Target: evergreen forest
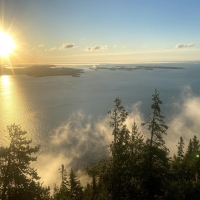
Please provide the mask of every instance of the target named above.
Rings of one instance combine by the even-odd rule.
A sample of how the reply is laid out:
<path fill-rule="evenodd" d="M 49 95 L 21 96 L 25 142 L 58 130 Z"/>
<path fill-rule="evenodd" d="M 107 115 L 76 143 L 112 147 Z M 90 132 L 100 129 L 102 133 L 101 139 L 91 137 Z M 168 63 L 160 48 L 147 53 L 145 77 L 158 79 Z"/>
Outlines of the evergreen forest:
<path fill-rule="evenodd" d="M 97 163 L 93 163 L 84 170 L 91 180 L 86 186 L 82 186 L 73 168 L 69 170 L 65 168 L 64 163 L 60 163 L 61 168 L 59 169 L 60 177 L 60 185 L 56 185 L 52 188 L 43 185 L 40 180 L 37 170 L 33 168 L 31 164 L 37 161 L 36 153 L 41 149 L 39 145 L 33 147 L 32 142 L 26 138 L 27 132 L 22 130 L 21 126 L 13 124 L 6 127 L 9 134 L 9 145 L 6 147 L 0 147 L 0 199 L 3 200 L 157 200 L 200 200 L 200 145 L 199 141 L 195 135 L 189 141 L 185 141 L 181 136 L 177 144 L 177 152 L 172 156 L 170 156 L 170 149 L 166 146 L 164 135 L 168 134 L 168 127 L 165 122 L 165 118 L 161 113 L 161 106 L 162 102 L 159 97 L 159 93 L 156 89 L 152 96 L 151 109 L 151 113 L 147 116 L 147 120 L 141 125 L 147 129 L 148 135 L 144 136 L 139 129 L 137 122 L 133 119 L 132 130 L 128 129 L 125 122 L 128 116 L 128 113 L 122 104 L 120 99 L 116 98 L 114 102 L 115 104 L 113 110 L 109 111 L 111 132 L 113 139 L 109 146 L 110 155 L 101 160 Z"/>

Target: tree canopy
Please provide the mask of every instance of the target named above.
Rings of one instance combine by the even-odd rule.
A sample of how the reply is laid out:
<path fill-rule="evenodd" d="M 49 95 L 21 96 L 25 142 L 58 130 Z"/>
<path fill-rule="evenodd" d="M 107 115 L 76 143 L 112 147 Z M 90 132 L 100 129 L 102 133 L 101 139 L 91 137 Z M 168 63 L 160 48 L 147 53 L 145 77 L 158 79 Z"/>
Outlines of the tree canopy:
<path fill-rule="evenodd" d="M 37 157 L 31 155 L 38 152 L 40 148 L 39 146 L 31 147 L 31 142 L 33 141 L 27 139 L 26 136 L 27 132 L 22 130 L 19 125 L 13 124 L 7 127 L 10 139 L 10 143 L 8 147 L 0 147 L 0 162 L 1 166 L 0 171 L 0 185 L 1 191 L 0 195 L 2 200 L 11 199 L 36 199 L 34 198 L 41 199 L 45 199 L 49 194 L 49 188 L 43 188 L 39 181 L 40 177 L 38 175 L 36 170 L 30 166 L 32 162 L 36 161 Z"/>

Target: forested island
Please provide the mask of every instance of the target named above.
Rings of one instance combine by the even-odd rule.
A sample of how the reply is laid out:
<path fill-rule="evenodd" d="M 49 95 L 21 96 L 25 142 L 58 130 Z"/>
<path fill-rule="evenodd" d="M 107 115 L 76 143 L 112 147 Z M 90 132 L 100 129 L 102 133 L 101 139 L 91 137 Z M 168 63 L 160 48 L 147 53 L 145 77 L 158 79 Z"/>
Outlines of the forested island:
<path fill-rule="evenodd" d="M 84 72 L 82 69 L 78 69 L 62 67 L 57 67 L 54 65 L 32 65 L 34 66 L 22 67 L 11 67 L 1 66 L 0 69 L 0 75 L 25 75 L 35 77 L 54 76 L 70 75 L 71 76 L 78 77 Z"/>
<path fill-rule="evenodd" d="M 151 107 L 152 111 L 145 122 L 141 124 L 148 130 L 149 136 L 144 136 L 139 129 L 137 123 L 133 120 L 132 128 L 130 131 L 125 124 L 128 114 L 120 99 L 116 97 L 114 109 L 108 112 L 110 117 L 110 126 L 112 130 L 113 139 L 109 146 L 110 156 L 88 166 L 84 171 L 91 178 L 91 182 L 89 182 L 83 187 L 77 177 L 76 172 L 71 168 L 68 172 L 65 167 L 65 163 L 60 163 L 60 185 L 55 185 L 54 188 L 46 187 L 42 184 L 36 170 L 31 167 L 31 163 L 37 160 L 36 156 L 32 155 L 39 151 L 40 146 L 31 147 L 32 140 L 26 140 L 26 132 L 18 125 L 13 124 L 7 127 L 10 138 L 10 143 L 8 147 L 0 147 L 0 199 L 5 200 L 17 199 L 24 200 L 32 200 L 36 199 L 47 200 L 126 200 L 152 200 L 157 199 L 168 200 L 200 200 L 200 143 L 196 136 L 189 140 L 185 150 L 185 143 L 182 137 L 177 142 L 177 152 L 174 156 L 170 157 L 170 150 L 166 145 L 163 136 L 167 134 L 168 127 L 165 122 L 165 118 L 161 114 L 160 106 L 162 102 L 159 97 L 159 94 L 156 90 L 152 97 Z"/>
<path fill-rule="evenodd" d="M 54 65 L 32 65 L 34 66 L 22 67 L 14 67 L 4 66 L 0 66 L 0 75 L 25 75 L 35 77 L 55 76 L 61 76 L 65 75 L 69 76 L 78 77 L 85 71 L 83 69 L 79 69 L 64 67 L 57 67 Z M 143 70 L 165 69 L 185 69 L 182 67 L 173 67 L 153 66 L 145 66 L 127 67 L 123 66 L 107 67 L 98 66 L 94 68 L 90 68 L 90 69 L 95 70 L 110 70 L 114 71 L 119 70 L 124 71 Z"/>
<path fill-rule="evenodd" d="M 123 66 L 107 67 L 97 66 L 89 69 L 102 70 L 102 69 L 105 70 L 110 70 L 114 71 L 119 70 L 126 71 L 141 70 L 147 70 L 162 69 L 185 69 L 182 67 L 171 67 L 155 66 L 143 66 L 129 67 Z"/>

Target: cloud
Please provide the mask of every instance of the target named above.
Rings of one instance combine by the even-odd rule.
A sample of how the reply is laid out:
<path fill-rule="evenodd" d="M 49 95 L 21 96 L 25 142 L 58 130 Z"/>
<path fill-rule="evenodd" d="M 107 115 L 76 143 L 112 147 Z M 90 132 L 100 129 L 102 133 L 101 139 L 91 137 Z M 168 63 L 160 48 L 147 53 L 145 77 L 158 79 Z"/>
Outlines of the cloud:
<path fill-rule="evenodd" d="M 60 50 L 64 50 L 67 49 L 75 47 L 74 46 L 74 44 L 72 44 L 66 43 L 68 44 L 64 43 L 63 42 L 62 46 L 59 47 Z"/>
<path fill-rule="evenodd" d="M 44 47 L 44 44 L 39 44 L 38 46 L 39 48 Z"/>
<path fill-rule="evenodd" d="M 75 168 L 79 162 L 79 166 L 86 166 L 92 162 L 94 162 L 106 155 L 108 155 L 108 151 L 107 146 L 110 142 L 113 134 L 107 134 L 110 130 L 108 121 L 107 117 L 96 122 L 92 122 L 92 118 L 85 116 L 81 110 L 79 110 L 72 114 L 66 123 L 61 126 L 57 128 L 51 137 L 51 145 L 60 149 L 64 148 L 68 153 L 68 158 L 70 157 L 72 158 L 70 164 Z"/>
<path fill-rule="evenodd" d="M 191 43 L 187 45 L 181 44 L 177 44 L 175 47 L 176 49 L 188 47 L 192 47 L 196 44 L 193 43 Z"/>
<path fill-rule="evenodd" d="M 191 47 L 195 45 L 194 43 L 191 43 L 187 45 L 187 47 Z"/>
<path fill-rule="evenodd" d="M 45 49 L 45 51 L 53 51 L 57 49 L 57 47 L 53 47 L 49 49 Z"/>
<path fill-rule="evenodd" d="M 71 115 L 67 121 L 67 122 L 58 127 L 53 131 L 52 131 L 50 139 L 46 145 L 44 144 L 41 146 L 43 147 L 42 151 L 38 157 L 37 166 L 34 167 L 38 169 L 38 173 L 44 183 L 47 184 L 55 183 L 60 184 L 60 175 L 58 170 L 63 163 L 68 171 L 72 167 L 75 171 L 82 169 L 91 164 L 91 162 L 97 162 L 105 156 L 109 155 L 108 145 L 112 140 L 112 132 L 109 126 L 108 118 L 106 117 L 95 122 L 93 121 L 91 116 L 86 116 L 80 109 Z M 54 176 L 51 175 L 54 174 Z"/>
<path fill-rule="evenodd" d="M 105 50 L 107 49 L 107 45 L 102 46 L 98 45 L 94 46 L 86 47 L 85 51 L 92 51 Z"/>
<path fill-rule="evenodd" d="M 52 47 L 54 48 L 50 48 L 49 51 L 53 51 L 57 49 L 57 47 Z"/>
<path fill-rule="evenodd" d="M 174 104 L 174 110 L 176 110 L 176 113 L 173 118 L 169 124 L 169 128 L 170 136 L 169 141 L 173 142 L 175 140 L 177 144 L 180 137 L 182 136 L 185 141 L 186 147 L 187 147 L 190 138 L 191 140 L 195 134 L 199 140 L 200 138 L 199 132 L 200 128 L 200 122 L 199 124 L 200 115 L 200 106 L 199 108 L 200 102 L 200 97 L 193 94 L 193 93 L 190 87 L 185 87 L 183 92 L 182 95 L 182 102 L 180 105 L 180 101 Z"/>

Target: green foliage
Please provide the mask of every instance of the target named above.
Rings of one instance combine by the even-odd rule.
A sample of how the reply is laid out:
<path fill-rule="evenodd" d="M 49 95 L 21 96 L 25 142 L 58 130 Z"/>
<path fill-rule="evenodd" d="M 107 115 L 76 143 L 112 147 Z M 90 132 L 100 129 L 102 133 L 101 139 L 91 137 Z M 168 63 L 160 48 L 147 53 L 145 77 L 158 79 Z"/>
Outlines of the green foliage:
<path fill-rule="evenodd" d="M 90 199 L 93 200 L 110 199 L 110 197 L 112 189 L 112 182 L 113 178 L 112 174 L 113 166 L 113 161 L 110 159 L 105 159 L 107 158 L 103 159 L 97 164 L 94 164 L 90 167 L 86 168 L 86 171 L 88 175 L 92 178 L 92 183 L 87 186 L 87 189 L 91 188 L 90 189 Z"/>
<path fill-rule="evenodd" d="M 66 168 L 65 170 L 64 165 L 62 165 L 60 171 L 62 179 L 61 186 L 59 187 L 55 185 L 54 187 L 54 191 L 53 198 L 56 200 L 82 200 L 83 198 L 83 193 L 82 189 L 83 189 L 72 168 L 71 171 L 70 169 L 68 177 L 67 175 Z"/>
<path fill-rule="evenodd" d="M 144 136 L 140 133 L 135 120 L 132 127 L 132 131 L 129 131 L 125 123 L 128 113 L 125 109 L 121 104 L 121 101 L 118 97 L 115 101 L 115 106 L 113 110 L 109 111 L 111 122 L 110 120 L 110 125 L 113 129 L 112 133 L 114 137 L 112 142 L 110 145 L 111 158 L 101 160 L 99 163 L 87 169 L 88 175 L 92 178 L 92 182 L 91 187 L 92 188 L 91 199 L 130 199 L 139 198 L 142 192 L 140 191 L 141 187 L 140 175 L 141 161 L 143 158 L 142 154 L 144 146 Z"/>
<path fill-rule="evenodd" d="M 166 195 L 169 199 L 186 200 L 195 200 L 199 199 L 200 195 L 200 188 L 199 190 L 200 182 L 200 161 L 198 156 L 196 155 L 199 155 L 199 147 L 200 149 L 199 141 L 195 135 L 191 140 L 190 138 L 189 143 L 185 155 L 183 151 L 184 147 L 184 142 L 182 137 L 180 137 L 180 140 L 178 144 L 178 149 L 177 156 L 174 156 L 173 161 L 172 159 L 171 169 L 173 176 L 169 183 L 169 187 Z"/>
<path fill-rule="evenodd" d="M 49 188 L 43 188 L 41 184 L 37 181 L 40 179 L 38 175 L 36 170 L 29 165 L 38 158 L 32 156 L 32 154 L 38 153 L 40 146 L 31 147 L 30 145 L 32 141 L 26 139 L 26 131 L 22 131 L 20 126 L 14 124 L 7 127 L 10 139 L 10 143 L 9 147 L 0 147 L 0 178 L 1 198 L 2 200 L 9 199 L 36 199 L 34 198 L 41 199 L 49 199 Z"/>
<path fill-rule="evenodd" d="M 69 195 L 71 199 L 76 200 L 82 199 L 82 195 L 83 193 L 82 191 L 82 187 L 79 180 L 78 181 L 77 177 L 74 172 L 72 168 L 69 173 L 69 193 L 70 191 Z"/>
<path fill-rule="evenodd" d="M 162 136 L 167 134 L 166 131 L 168 128 L 165 124 L 164 120 L 164 116 L 161 115 L 161 111 L 160 106 L 162 102 L 159 98 L 159 94 L 155 89 L 155 93 L 152 96 L 152 106 L 151 104 L 152 113 L 148 116 L 148 120 L 146 123 L 142 123 L 142 126 L 147 126 L 147 129 L 150 133 L 150 139 L 147 139 L 145 147 L 145 151 L 144 155 L 145 157 L 143 165 L 144 174 L 146 177 L 146 181 L 144 178 L 144 188 L 145 186 L 148 192 L 149 199 L 154 199 L 155 194 L 156 195 L 160 195 L 158 196 L 164 195 L 164 188 L 166 187 L 167 183 L 169 167 L 169 156 L 168 158 L 169 151 L 165 145 L 165 142 Z"/>
<path fill-rule="evenodd" d="M 146 126 L 147 124 L 147 129 L 149 130 L 150 134 L 150 138 L 148 141 L 150 145 L 150 149 L 153 146 L 155 146 L 159 148 L 159 149 L 163 149 L 165 151 L 170 151 L 166 148 L 165 143 L 165 142 L 162 136 L 167 134 L 166 132 L 168 128 L 167 124 L 166 126 L 164 120 L 165 117 L 161 115 L 161 111 L 160 106 L 162 103 L 162 102 L 159 98 L 159 94 L 156 89 L 155 92 L 152 96 L 152 104 L 151 106 L 152 112 L 148 117 L 148 121 L 144 123 L 142 123 L 142 126 Z"/>
<path fill-rule="evenodd" d="M 184 156 L 184 141 L 182 137 L 180 137 L 180 142 L 178 144 L 178 148 L 177 157 L 181 162 L 183 160 Z"/>
<path fill-rule="evenodd" d="M 118 98 L 114 101 L 115 103 L 115 108 L 111 111 L 109 112 L 111 120 L 110 125 L 113 129 L 114 140 L 113 141 L 110 146 L 110 150 L 112 154 L 112 159 L 111 172 L 110 177 L 111 175 L 111 195 L 112 199 L 116 199 L 125 198 L 126 194 L 125 189 L 126 191 L 125 186 L 129 177 L 128 175 L 130 172 L 127 168 L 128 163 L 130 154 L 129 148 L 127 148 L 129 144 L 130 135 L 130 131 L 129 131 L 124 123 L 128 115 L 127 111 L 125 109 L 121 104 L 121 100 Z"/>

